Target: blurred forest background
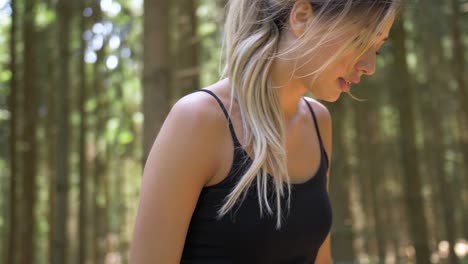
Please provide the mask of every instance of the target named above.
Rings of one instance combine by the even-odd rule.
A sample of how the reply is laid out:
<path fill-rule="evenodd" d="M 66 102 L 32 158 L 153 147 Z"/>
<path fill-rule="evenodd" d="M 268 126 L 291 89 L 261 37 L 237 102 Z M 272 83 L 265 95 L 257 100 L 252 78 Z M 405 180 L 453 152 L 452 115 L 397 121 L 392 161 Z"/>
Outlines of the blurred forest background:
<path fill-rule="evenodd" d="M 40 0 L 0 0 L 0 263 L 14 264 L 45 263 L 63 264 L 126 263 L 131 234 L 137 209 L 143 162 L 170 107 L 177 99 L 195 89 L 208 85 L 218 79 L 220 51 L 225 0 Z M 366 78 L 354 91 L 364 102 L 354 101 L 345 96 L 336 103 L 327 105 L 332 113 L 334 128 L 334 150 L 330 190 L 334 211 L 332 235 L 332 252 L 336 263 L 468 263 L 468 67 L 468 0 L 412 0 L 406 2 L 402 15 L 395 23 L 389 43 L 378 59 L 377 73 L 371 78 Z"/>

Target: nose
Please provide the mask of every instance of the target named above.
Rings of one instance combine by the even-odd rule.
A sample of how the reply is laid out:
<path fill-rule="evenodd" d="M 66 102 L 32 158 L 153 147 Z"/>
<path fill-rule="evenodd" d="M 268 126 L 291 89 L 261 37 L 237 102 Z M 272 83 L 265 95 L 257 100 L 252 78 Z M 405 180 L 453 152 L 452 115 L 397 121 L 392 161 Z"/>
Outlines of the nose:
<path fill-rule="evenodd" d="M 364 74 L 369 75 L 373 75 L 375 72 L 376 56 L 375 52 L 371 51 L 367 51 L 359 60 L 356 64 L 355 66 L 356 70 L 363 73 Z"/>

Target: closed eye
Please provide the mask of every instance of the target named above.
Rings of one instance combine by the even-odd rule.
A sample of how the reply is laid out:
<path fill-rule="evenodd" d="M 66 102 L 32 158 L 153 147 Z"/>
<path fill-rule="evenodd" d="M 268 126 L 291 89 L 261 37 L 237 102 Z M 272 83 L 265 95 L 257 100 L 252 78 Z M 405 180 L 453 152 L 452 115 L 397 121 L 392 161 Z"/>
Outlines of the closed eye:
<path fill-rule="evenodd" d="M 387 49 L 388 45 L 388 44 L 385 43 L 382 45 L 381 46 L 376 52 L 376 55 L 380 55 L 382 52 L 383 51 Z"/>

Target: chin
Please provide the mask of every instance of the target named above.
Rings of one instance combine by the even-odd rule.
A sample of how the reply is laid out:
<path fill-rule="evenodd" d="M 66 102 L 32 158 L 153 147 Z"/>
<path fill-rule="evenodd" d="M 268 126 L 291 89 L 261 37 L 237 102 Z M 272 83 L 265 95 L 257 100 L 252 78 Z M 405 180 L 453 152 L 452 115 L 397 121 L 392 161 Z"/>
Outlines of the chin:
<path fill-rule="evenodd" d="M 339 99 L 339 95 L 338 97 L 322 99 L 319 100 L 325 101 L 331 103 L 335 102 Z"/>
<path fill-rule="evenodd" d="M 333 93 L 323 94 L 319 96 L 315 96 L 316 98 L 316 99 L 332 103 L 337 101 L 340 97 L 342 92 L 340 91 L 336 93 Z"/>
<path fill-rule="evenodd" d="M 332 103 L 337 101 L 340 97 L 343 92 L 337 86 L 335 89 L 334 83 L 326 85 L 326 84 L 320 85 L 322 84 L 318 83 L 317 84 L 314 88 L 316 89 L 312 89 L 313 87 L 310 87 L 309 90 L 316 99 L 319 100 Z"/>

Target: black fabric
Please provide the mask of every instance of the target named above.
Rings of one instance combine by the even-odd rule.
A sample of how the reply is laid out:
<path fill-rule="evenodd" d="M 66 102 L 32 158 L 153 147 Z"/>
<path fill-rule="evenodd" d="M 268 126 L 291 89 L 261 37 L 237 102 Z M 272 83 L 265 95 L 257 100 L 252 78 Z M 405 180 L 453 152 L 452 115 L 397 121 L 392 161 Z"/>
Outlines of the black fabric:
<path fill-rule="evenodd" d="M 332 222 L 332 210 L 327 191 L 327 179 L 326 175 L 329 162 L 324 148 L 313 109 L 305 99 L 313 117 L 320 145 L 321 155 L 319 168 L 315 175 L 303 184 L 292 184 L 291 199 L 291 207 L 288 213 L 284 215 L 281 229 L 276 231 L 276 215 L 270 216 L 265 214 L 260 218 L 258 199 L 256 189 L 256 180 L 250 187 L 244 201 L 219 220 L 217 220 L 217 212 L 226 197 L 246 170 L 251 165 L 252 161 L 240 144 L 236 136 L 230 119 L 225 107 L 216 95 L 211 90 L 197 90 L 211 94 L 217 100 L 226 116 L 234 144 L 234 156 L 232 165 L 227 177 L 222 181 L 215 185 L 204 187 L 201 192 L 189 226 L 181 259 L 181 263 L 200 264 L 250 263 L 261 264 L 287 263 L 292 264 L 314 263 L 319 249 L 330 230 Z M 273 199 L 271 205 L 275 204 Z M 271 190 L 269 194 L 275 191 Z"/>

